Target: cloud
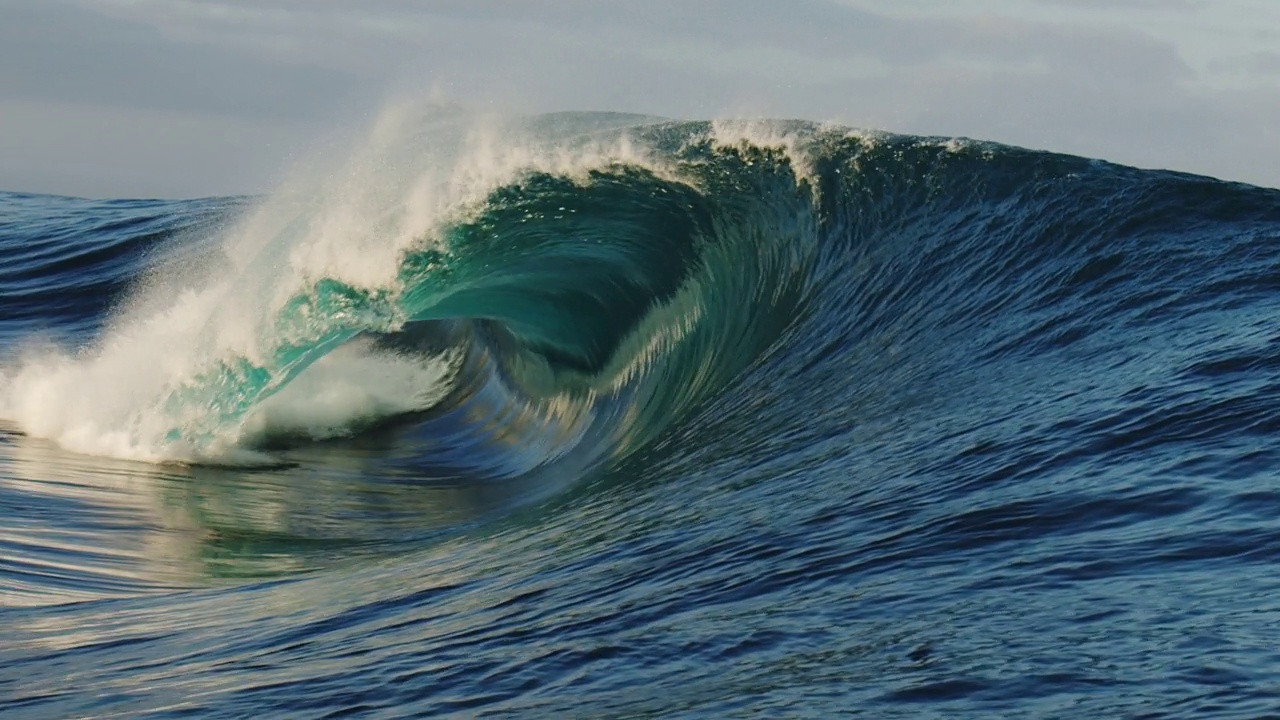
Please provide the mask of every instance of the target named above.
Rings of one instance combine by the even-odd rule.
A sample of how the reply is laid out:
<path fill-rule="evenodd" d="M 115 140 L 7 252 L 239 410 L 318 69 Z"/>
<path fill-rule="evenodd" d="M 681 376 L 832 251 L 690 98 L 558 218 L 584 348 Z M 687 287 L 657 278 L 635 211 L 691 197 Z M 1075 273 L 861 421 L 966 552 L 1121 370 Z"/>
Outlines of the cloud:
<path fill-rule="evenodd" d="M 81 105 L 46 101 L 0 100 L 0 189 L 102 197 L 180 197 L 237 194 L 267 189 L 275 182 L 284 166 L 305 149 L 305 139 L 316 136 L 324 128 L 306 123 L 286 121 L 258 121 L 228 116 L 99 105 Z"/>
<path fill-rule="evenodd" d="M 1275 115 L 1276 75 L 1236 73 L 1233 87 L 1215 87 L 1188 64 L 1177 44 L 1133 26 L 1038 21 L 1023 2 L 1018 14 L 895 15 L 823 0 L 651 0 L 625 3 L 596 0 L 367 0 L 359 4 L 334 0 L 51 0 L 0 6 L 0 106 L 26 108 L 0 121 L 0 128 L 25 140 L 0 143 L 0 187 L 96 194 L 182 194 L 264 190 L 266 158 L 284 159 L 268 149 L 239 172 L 232 161 L 254 155 L 251 147 L 296 147 L 325 128 L 369 119 L 389 96 L 440 93 L 457 101 L 518 111 L 593 109 L 643 112 L 670 116 L 767 115 L 834 120 L 907 132 L 958 134 L 1280 185 L 1280 145 L 1263 146 Z M 129 116 L 168 139 L 151 144 L 131 128 Z M 111 152 L 58 139 L 95 135 Z M 133 162 L 132 182 L 120 183 L 120 162 Z M 1271 58 L 1251 56 L 1251 68 L 1266 70 Z M 187 173 L 173 177 L 175 153 Z M 1144 15 L 1162 12 L 1147 2 Z"/>
<path fill-rule="evenodd" d="M 1263 77 L 1273 79 L 1280 79 L 1280 53 L 1272 52 L 1249 52 L 1218 60 L 1211 65 L 1211 69 L 1227 74 L 1240 75 L 1252 77 Z"/>
<path fill-rule="evenodd" d="M 344 94 L 359 86 L 357 78 L 339 70 L 318 68 L 311 64 L 290 64 L 246 56 L 230 46 L 210 46 L 184 43 L 129 20 L 89 13 L 55 2 L 6 7 L 0 25 L 0 98 L 42 100 L 157 110 L 187 111 L 243 117 L 311 117 L 332 109 L 333 88 Z"/>

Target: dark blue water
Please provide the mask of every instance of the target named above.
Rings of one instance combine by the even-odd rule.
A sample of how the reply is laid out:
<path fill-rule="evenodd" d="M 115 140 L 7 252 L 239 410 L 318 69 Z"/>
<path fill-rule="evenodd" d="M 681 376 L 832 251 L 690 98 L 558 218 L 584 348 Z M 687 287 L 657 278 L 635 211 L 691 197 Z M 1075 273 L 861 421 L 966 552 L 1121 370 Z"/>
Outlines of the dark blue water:
<path fill-rule="evenodd" d="M 617 115 L 563 115 L 515 122 L 481 152 L 453 120 L 354 154 L 348 170 L 258 199 L 112 202 L 0 193 L 0 660 L 0 714 L 7 717 L 1057 717 L 1244 718 L 1280 716 L 1280 420 L 1280 191 L 970 141 L 862 134 L 804 123 L 666 124 Z"/>

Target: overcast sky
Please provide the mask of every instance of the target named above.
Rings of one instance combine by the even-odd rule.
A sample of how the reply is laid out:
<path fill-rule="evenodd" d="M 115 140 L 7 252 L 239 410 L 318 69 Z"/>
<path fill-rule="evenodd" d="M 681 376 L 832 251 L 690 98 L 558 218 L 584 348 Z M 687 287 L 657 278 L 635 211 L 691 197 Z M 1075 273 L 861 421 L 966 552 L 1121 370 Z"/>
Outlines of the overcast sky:
<path fill-rule="evenodd" d="M 508 111 L 617 110 L 684 118 L 792 116 L 909 133 L 961 135 L 1280 187 L 1280 0 L 454 0 L 0 0 L 0 189 L 96 196 L 183 196 L 263 192 L 320 139 L 371 121 L 388 99 L 427 97 Z"/>

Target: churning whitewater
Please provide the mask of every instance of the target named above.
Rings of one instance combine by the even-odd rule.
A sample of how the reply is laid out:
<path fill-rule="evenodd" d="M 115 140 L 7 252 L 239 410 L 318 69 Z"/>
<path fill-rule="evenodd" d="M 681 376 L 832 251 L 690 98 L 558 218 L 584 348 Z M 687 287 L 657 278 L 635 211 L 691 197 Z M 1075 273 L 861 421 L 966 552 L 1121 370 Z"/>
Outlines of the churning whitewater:
<path fill-rule="evenodd" d="M 176 201 L 80 199 L 0 193 L 0 667 L 0 709 L 8 716 L 685 716 L 768 715 L 1253 717 L 1280 706 L 1280 588 L 1274 572 L 1280 541 L 1276 404 L 1280 397 L 1280 191 L 968 140 L 890 135 L 799 121 L 679 122 L 632 115 L 579 113 L 503 119 L 404 110 L 388 112 L 348 154 L 311 161 L 268 197 Z"/>

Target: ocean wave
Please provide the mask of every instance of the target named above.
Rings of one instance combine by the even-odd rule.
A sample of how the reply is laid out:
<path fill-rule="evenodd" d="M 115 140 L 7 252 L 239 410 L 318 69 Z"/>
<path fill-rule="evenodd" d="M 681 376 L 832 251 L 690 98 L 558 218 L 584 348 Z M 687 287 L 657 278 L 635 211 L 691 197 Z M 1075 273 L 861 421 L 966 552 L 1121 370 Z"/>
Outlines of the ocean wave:
<path fill-rule="evenodd" d="M 421 466 L 472 467 L 482 476 L 520 476 L 572 456 L 579 470 L 621 459 L 669 431 L 765 355 L 786 353 L 785 373 L 816 368 L 831 354 L 856 351 L 874 337 L 973 334 L 974 353 L 1020 353 L 1045 343 L 1065 345 L 1087 336 L 1091 325 L 1146 306 L 1104 311 L 1086 306 L 1087 286 L 1123 274 L 1146 273 L 1154 283 L 1167 265 L 1141 248 L 1142 238 L 1161 232 L 1162 212 L 1194 201 L 1202 214 L 1251 212 L 1269 219 L 1270 197 L 1251 208 L 1247 188 L 1222 189 L 1210 181 L 971 141 L 871 134 L 801 122 L 691 123 L 612 115 L 564 115 L 500 122 L 449 116 L 429 123 L 383 122 L 340 171 L 295 183 L 262 201 L 231 203 L 242 218 L 229 221 L 226 204 L 116 206 L 131 218 L 84 252 L 55 259 L 27 249 L 18 259 L 56 277 L 63 264 L 106 263 L 107 288 L 81 288 L 105 303 L 129 274 L 113 270 L 160 238 L 202 230 L 204 241 L 178 259 L 162 258 L 91 346 L 68 351 L 32 351 L 5 370 L 0 412 L 29 432 L 81 452 L 155 461 L 274 464 L 281 448 L 399 423 L 414 426 Z M 1037 303 L 1065 281 L 1082 287 L 1075 315 L 1038 318 Z"/>

